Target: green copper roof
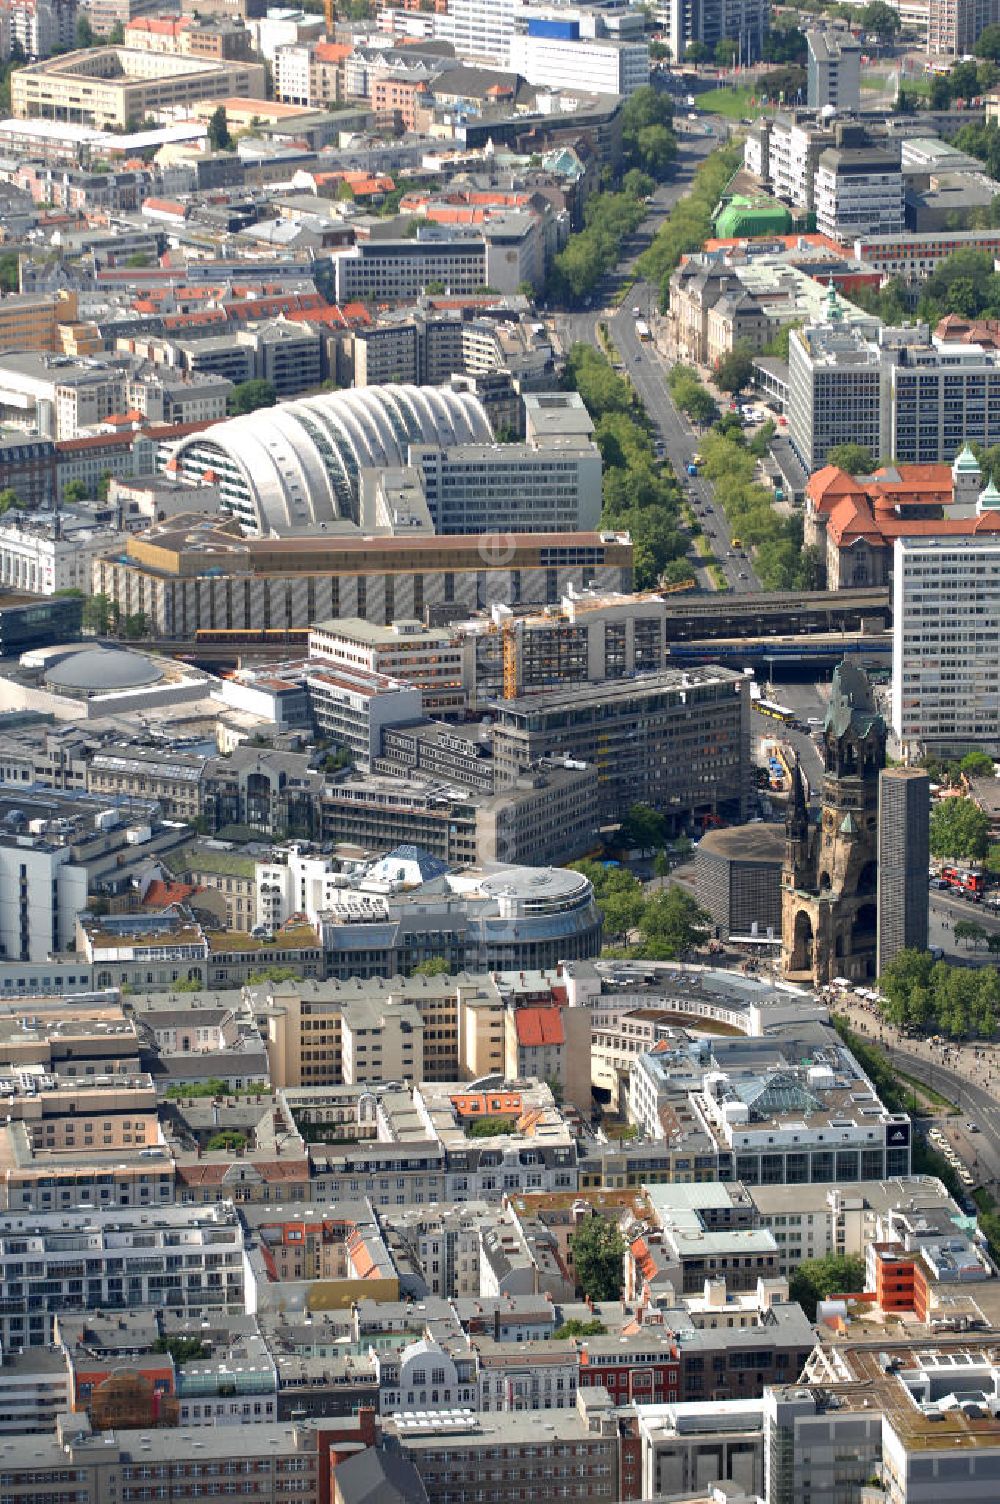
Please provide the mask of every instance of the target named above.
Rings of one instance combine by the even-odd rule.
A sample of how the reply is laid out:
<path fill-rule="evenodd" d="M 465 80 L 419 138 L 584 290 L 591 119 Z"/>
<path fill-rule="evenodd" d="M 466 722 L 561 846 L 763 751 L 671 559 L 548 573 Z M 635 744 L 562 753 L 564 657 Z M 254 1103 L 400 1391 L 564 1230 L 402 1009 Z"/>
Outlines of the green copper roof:
<path fill-rule="evenodd" d="M 989 509 L 995 509 L 1000 508 L 1000 490 L 998 490 L 991 478 L 987 485 L 980 494 L 978 500 L 980 508 Z"/>
<path fill-rule="evenodd" d="M 845 658 L 834 671 L 830 699 L 825 720 L 825 730 L 840 738 L 853 725 L 858 736 L 864 738 L 873 725 L 882 723 L 867 674 L 855 663 Z"/>
<path fill-rule="evenodd" d="M 967 473 L 981 473 L 981 466 L 970 448 L 967 444 L 958 454 L 953 464 L 953 471 Z"/>

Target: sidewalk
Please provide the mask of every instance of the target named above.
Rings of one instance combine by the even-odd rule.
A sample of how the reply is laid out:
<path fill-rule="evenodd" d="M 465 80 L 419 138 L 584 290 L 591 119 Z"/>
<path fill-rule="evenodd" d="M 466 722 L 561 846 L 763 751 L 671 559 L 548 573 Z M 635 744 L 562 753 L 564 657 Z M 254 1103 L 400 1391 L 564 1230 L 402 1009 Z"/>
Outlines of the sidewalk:
<path fill-rule="evenodd" d="M 909 1037 L 883 1019 L 876 1004 L 864 1002 L 845 995 L 844 999 L 830 1009 L 846 1016 L 851 1026 L 874 1043 L 898 1048 L 933 1065 L 940 1065 L 960 1074 L 990 1094 L 996 1101 L 1000 1102 L 1000 1045 L 986 1041 L 967 1043 L 943 1040 L 938 1044 L 923 1038 Z"/>

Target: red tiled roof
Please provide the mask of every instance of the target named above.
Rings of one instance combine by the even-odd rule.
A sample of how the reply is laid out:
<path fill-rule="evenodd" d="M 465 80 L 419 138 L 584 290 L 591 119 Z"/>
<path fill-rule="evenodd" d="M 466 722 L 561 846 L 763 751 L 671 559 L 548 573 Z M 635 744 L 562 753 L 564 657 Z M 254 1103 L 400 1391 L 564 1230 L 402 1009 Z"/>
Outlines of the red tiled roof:
<path fill-rule="evenodd" d="M 863 502 L 848 495 L 838 500 L 829 514 L 827 531 L 829 535 L 839 544 L 848 539 L 863 537 L 879 542 L 883 536 L 881 528 L 873 521 L 867 508 Z"/>
<path fill-rule="evenodd" d="M 523 1046 L 530 1047 L 546 1045 L 562 1045 L 565 1041 L 565 1037 L 561 1012 L 557 1007 L 543 1007 L 518 1008 L 514 1014 L 518 1043 Z"/>
<path fill-rule="evenodd" d="M 873 473 L 881 486 L 905 489 L 932 485 L 950 492 L 952 487 L 952 473 L 950 465 L 943 463 L 932 464 L 904 464 L 894 467 L 881 467 Z M 894 470 L 899 476 L 898 480 L 893 480 L 890 470 Z"/>
<path fill-rule="evenodd" d="M 157 879 L 150 883 L 143 901 L 143 908 L 158 909 L 185 901 L 198 891 L 197 885 L 183 882 L 166 882 Z"/>
<path fill-rule="evenodd" d="M 57 440 L 55 446 L 57 453 L 66 453 L 83 452 L 94 449 L 131 446 L 136 433 L 131 429 L 122 432 L 106 433 L 63 440 Z"/>
<path fill-rule="evenodd" d="M 836 498 L 846 495 L 865 496 L 864 487 L 846 472 L 834 465 L 826 465 L 810 476 L 805 488 L 817 511 L 828 512 L 832 510 Z"/>
<path fill-rule="evenodd" d="M 145 199 L 142 206 L 143 212 L 150 210 L 173 214 L 183 219 L 186 215 L 186 206 L 180 202 L 162 198 L 150 197 Z"/>
<path fill-rule="evenodd" d="M 327 63 L 336 63 L 341 62 L 351 55 L 353 49 L 351 45 L 339 43 L 320 42 L 315 45 L 314 54 L 317 60 Z"/>
<path fill-rule="evenodd" d="M 632 1256 L 637 1268 L 645 1279 L 650 1279 L 657 1273 L 657 1264 L 644 1239 L 639 1237 L 629 1246 Z"/>

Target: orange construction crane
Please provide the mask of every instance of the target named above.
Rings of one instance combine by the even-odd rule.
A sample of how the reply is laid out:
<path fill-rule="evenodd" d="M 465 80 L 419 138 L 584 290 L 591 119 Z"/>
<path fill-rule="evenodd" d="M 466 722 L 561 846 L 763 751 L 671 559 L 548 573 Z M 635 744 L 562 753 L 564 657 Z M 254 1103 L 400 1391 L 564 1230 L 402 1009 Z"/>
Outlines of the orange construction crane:
<path fill-rule="evenodd" d="M 510 620 L 506 620 L 501 628 L 502 638 L 503 680 L 503 699 L 512 700 L 517 699 L 519 671 L 517 630 L 516 624 Z"/>
<path fill-rule="evenodd" d="M 335 0 L 323 0 L 327 40 L 331 41 L 335 40 Z"/>

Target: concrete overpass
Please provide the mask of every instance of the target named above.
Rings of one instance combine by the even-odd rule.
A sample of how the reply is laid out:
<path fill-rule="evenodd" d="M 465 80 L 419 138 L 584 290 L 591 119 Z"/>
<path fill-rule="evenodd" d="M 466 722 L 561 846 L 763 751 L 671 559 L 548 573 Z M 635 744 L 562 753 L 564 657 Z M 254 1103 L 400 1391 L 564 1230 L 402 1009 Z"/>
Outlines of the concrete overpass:
<path fill-rule="evenodd" d="M 816 669 L 832 668 L 846 656 L 858 657 L 865 665 L 882 666 L 891 663 L 892 633 L 887 631 L 876 631 L 865 635 L 843 632 L 811 633 L 795 635 L 736 638 L 710 638 L 697 641 L 674 642 L 669 645 L 670 662 L 675 663 L 716 663 L 729 667 L 752 667 L 767 670 L 768 677 L 773 678 L 775 670 L 782 667 Z"/>
<path fill-rule="evenodd" d="M 833 591 L 706 595 L 682 594 L 669 599 L 667 611 L 667 639 L 672 642 L 697 641 L 718 638 L 757 638 L 818 633 L 845 632 L 858 635 L 888 628 L 891 618 L 891 596 L 888 587 Z"/>

